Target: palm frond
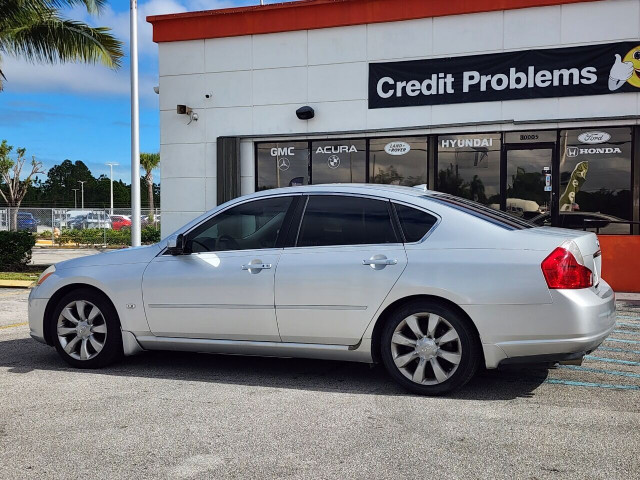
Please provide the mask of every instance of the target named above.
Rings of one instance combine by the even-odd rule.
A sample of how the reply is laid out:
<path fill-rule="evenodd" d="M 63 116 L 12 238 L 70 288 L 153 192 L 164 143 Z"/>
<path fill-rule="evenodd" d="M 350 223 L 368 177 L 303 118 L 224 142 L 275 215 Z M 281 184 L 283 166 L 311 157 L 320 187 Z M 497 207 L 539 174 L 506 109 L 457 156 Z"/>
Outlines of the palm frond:
<path fill-rule="evenodd" d="M 111 68 L 118 68 L 123 54 L 122 43 L 109 33 L 110 29 L 102 27 L 91 27 L 82 22 L 60 18 L 52 13 L 43 16 L 35 15 L 30 17 L 30 21 L 0 32 L 0 50 L 12 55 L 21 56 L 28 60 L 33 61 L 51 63 L 75 61 L 82 61 L 88 63 L 101 63 Z"/>

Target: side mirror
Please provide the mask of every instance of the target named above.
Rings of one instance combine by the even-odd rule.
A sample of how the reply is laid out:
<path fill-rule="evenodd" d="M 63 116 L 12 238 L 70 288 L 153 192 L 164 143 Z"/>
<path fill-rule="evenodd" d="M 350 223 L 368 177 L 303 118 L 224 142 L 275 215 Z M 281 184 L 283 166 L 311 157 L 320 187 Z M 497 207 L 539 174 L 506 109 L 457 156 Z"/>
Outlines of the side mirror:
<path fill-rule="evenodd" d="M 177 255 L 182 255 L 184 252 L 184 243 L 185 243 L 183 234 L 176 235 L 171 235 L 167 240 L 167 252 L 172 255 L 176 256 Z"/>

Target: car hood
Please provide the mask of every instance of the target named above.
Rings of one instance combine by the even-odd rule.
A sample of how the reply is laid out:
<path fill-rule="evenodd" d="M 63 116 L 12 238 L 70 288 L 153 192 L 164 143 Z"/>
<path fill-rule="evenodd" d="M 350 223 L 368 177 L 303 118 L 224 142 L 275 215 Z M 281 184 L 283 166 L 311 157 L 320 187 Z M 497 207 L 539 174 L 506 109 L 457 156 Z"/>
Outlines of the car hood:
<path fill-rule="evenodd" d="M 133 247 L 86 256 L 64 261 L 56 264 L 56 270 L 74 268 L 89 266 L 96 266 L 117 265 L 139 263 L 148 263 L 161 251 L 161 247 L 157 244 L 147 246 Z"/>

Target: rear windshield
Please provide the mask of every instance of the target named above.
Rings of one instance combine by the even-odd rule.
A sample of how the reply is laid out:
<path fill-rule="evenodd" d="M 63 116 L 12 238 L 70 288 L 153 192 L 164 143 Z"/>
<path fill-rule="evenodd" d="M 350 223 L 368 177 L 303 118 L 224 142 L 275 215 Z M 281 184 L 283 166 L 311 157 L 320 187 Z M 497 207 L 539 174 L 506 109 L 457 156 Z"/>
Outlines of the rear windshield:
<path fill-rule="evenodd" d="M 515 216 L 470 200 L 443 193 L 432 193 L 434 194 L 422 196 L 423 197 L 451 207 L 469 214 L 493 224 L 509 230 L 518 230 L 537 227 L 535 224 Z"/>

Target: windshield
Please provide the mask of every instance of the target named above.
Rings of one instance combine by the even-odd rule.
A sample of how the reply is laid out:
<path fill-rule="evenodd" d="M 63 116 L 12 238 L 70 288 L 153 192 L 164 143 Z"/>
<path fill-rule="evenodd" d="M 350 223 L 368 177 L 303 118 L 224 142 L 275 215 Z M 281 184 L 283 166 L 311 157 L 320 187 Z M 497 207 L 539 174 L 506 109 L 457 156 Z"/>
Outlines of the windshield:
<path fill-rule="evenodd" d="M 469 214 L 506 229 L 511 230 L 518 230 L 532 228 L 539 226 L 528 221 L 502 211 L 491 208 L 477 202 L 448 194 L 440 193 L 432 193 L 423 197 L 446 205 Z"/>

